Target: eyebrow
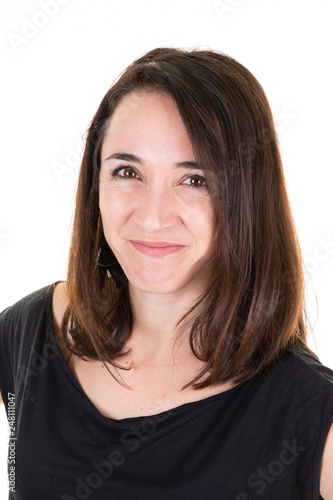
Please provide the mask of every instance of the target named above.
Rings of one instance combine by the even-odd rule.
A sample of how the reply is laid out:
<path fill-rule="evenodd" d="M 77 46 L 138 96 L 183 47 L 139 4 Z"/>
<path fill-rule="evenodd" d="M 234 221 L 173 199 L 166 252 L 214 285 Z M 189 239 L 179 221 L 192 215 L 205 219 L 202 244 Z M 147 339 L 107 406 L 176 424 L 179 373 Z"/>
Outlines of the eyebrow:
<path fill-rule="evenodd" d="M 104 160 L 109 160 L 114 159 L 126 161 L 130 162 L 134 162 L 139 164 L 143 164 L 144 163 L 142 159 L 135 155 L 127 153 L 115 153 L 110 155 Z M 198 163 L 193 161 L 185 161 L 183 162 L 174 163 L 176 167 L 181 167 L 191 169 L 196 169 L 201 170 L 201 169 Z"/>

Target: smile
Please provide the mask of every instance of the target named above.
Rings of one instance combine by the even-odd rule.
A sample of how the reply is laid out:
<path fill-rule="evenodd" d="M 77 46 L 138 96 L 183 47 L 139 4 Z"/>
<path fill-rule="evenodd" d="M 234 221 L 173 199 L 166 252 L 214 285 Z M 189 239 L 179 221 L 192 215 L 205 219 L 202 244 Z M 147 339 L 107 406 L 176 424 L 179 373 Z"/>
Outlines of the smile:
<path fill-rule="evenodd" d="M 133 247 L 141 253 L 151 257 L 157 258 L 166 256 L 174 253 L 186 248 L 186 246 L 170 242 L 163 242 L 143 241 L 129 240 Z"/>

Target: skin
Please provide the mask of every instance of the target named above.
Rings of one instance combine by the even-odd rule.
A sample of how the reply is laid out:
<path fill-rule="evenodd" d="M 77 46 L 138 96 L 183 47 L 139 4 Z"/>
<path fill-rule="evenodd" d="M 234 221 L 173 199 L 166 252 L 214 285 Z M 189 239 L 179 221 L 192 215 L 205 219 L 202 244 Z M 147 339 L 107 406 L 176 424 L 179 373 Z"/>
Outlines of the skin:
<path fill-rule="evenodd" d="M 209 193 L 197 176 L 204 177 L 204 171 L 175 164 L 195 161 L 192 147 L 177 109 L 170 98 L 151 92 L 127 95 L 118 106 L 112 118 L 103 144 L 100 180 L 100 209 L 106 239 L 127 275 L 134 320 L 133 332 L 126 347 L 132 348 L 131 354 L 122 358 L 123 365 L 132 365 L 132 370 L 121 375 L 130 388 L 125 388 L 113 380 L 100 362 L 72 359 L 70 367 L 87 395 L 99 411 L 108 417 L 118 419 L 142 415 L 151 415 L 188 402 L 200 400 L 233 387 L 232 382 L 197 392 L 192 390 L 180 391 L 181 387 L 195 375 L 202 365 L 192 354 L 186 341 L 188 330 L 181 331 L 176 326 L 177 320 L 193 303 L 205 288 L 211 272 L 210 265 L 214 240 L 213 227 L 213 209 Z M 320 490 L 324 500 L 333 500 L 333 426 L 327 439 L 322 462 Z M 55 289 L 53 296 L 54 326 L 58 332 L 67 303 L 66 283 L 61 283 Z M 133 241 L 173 243 L 169 250 L 133 244 Z M 130 160 L 108 158 L 117 153 L 128 153 L 140 158 L 141 162 Z M 126 167 L 113 176 L 115 168 Z M 174 343 L 181 332 L 181 341 Z"/>
<path fill-rule="evenodd" d="M 134 317 L 134 326 L 129 345 L 133 353 L 123 362 L 133 366 L 132 370 L 126 373 L 126 381 L 134 388 L 129 391 L 110 381 L 97 362 L 76 364 L 72 369 L 90 397 L 96 397 L 96 390 L 100 387 L 102 392 L 100 400 L 97 393 L 96 406 L 108 416 L 109 408 L 101 404 L 102 398 L 115 407 L 119 401 L 119 408 L 125 408 L 125 414 L 118 413 L 119 418 L 144 414 L 152 414 L 191 401 L 202 399 L 212 394 L 208 389 L 200 393 L 179 391 L 180 385 L 190 379 L 201 366 L 189 351 L 187 343 L 182 341 L 174 355 L 173 347 L 177 334 L 176 321 L 194 301 L 207 284 L 213 239 L 213 210 L 208 190 L 189 186 L 188 175 L 205 175 L 202 171 L 174 166 L 177 162 L 194 161 L 193 149 L 178 111 L 170 98 L 151 92 L 144 94 L 132 93 L 124 98 L 118 106 L 112 118 L 103 144 L 100 180 L 100 207 L 105 237 L 129 279 L 129 288 Z M 322 460 L 320 491 L 324 500 L 333 500 L 333 425 L 327 439 Z M 141 253 L 130 240 L 166 241 L 185 245 L 182 250 L 157 258 Z M 113 154 L 126 152 L 141 158 L 141 163 L 107 158 Z M 120 166 L 132 167 L 117 173 L 130 179 L 112 176 L 112 171 Z M 215 393 L 232 388 L 231 383 L 215 388 Z M 99 382 L 95 387 L 91 387 L 92 376 Z M 66 302 L 63 297 L 59 300 L 64 311 Z M 108 398 L 110 385 L 113 395 Z"/>
<path fill-rule="evenodd" d="M 332 425 L 326 441 L 325 448 L 323 454 L 321 471 L 320 488 L 320 493 L 324 500 L 333 500 L 333 446 L 333 425 Z"/>
<path fill-rule="evenodd" d="M 196 300 L 205 289 L 210 275 L 209 265 L 214 241 L 213 228 L 214 213 L 208 188 L 205 184 L 203 171 L 195 168 L 188 168 L 188 163 L 195 163 L 193 149 L 178 111 L 171 98 L 150 92 L 138 94 L 133 93 L 125 97 L 118 106 L 111 120 L 102 148 L 102 161 L 100 177 L 100 209 L 105 237 L 129 280 L 129 292 L 134 315 L 134 327 L 131 340 L 139 346 L 156 346 L 149 354 L 157 357 L 169 355 L 170 346 L 179 334 L 176 322 Z M 169 247 L 172 253 L 164 255 L 164 250 L 133 244 L 136 240 L 151 245 L 167 243 L 181 245 L 177 247 Z M 140 161 L 127 161 L 109 158 L 119 153 L 134 154 Z M 187 166 L 178 166 L 187 161 Z"/>
<path fill-rule="evenodd" d="M 100 181 L 100 209 L 105 237 L 127 276 L 133 316 L 133 329 L 124 350 L 131 349 L 130 353 L 119 360 L 123 366 L 131 366 L 131 370 L 114 374 L 121 377 L 127 388 L 113 380 L 101 362 L 94 360 L 87 362 L 77 358 L 70 361 L 71 368 L 87 395 L 99 411 L 110 418 L 118 419 L 143 415 L 152 415 L 186 403 L 203 399 L 233 387 L 232 382 L 197 391 L 191 388 L 181 391 L 182 387 L 197 375 L 204 365 L 191 352 L 188 340 L 189 328 L 177 327 L 178 320 L 194 303 L 205 289 L 210 279 L 214 240 L 214 213 L 210 195 L 204 179 L 204 172 L 196 165 L 192 146 L 176 106 L 170 98 L 155 92 L 129 94 L 119 103 L 110 121 L 102 147 Z M 65 300 L 62 305 L 64 312 L 66 304 Z M 111 372 L 116 370 L 109 364 Z"/>

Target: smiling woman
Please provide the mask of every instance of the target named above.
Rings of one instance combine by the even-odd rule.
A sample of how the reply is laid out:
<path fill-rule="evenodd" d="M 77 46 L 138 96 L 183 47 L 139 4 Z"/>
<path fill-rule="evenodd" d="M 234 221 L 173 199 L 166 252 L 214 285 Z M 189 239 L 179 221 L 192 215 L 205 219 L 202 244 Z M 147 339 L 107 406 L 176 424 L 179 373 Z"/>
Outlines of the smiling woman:
<path fill-rule="evenodd" d="M 231 57 L 216 52 L 165 48 L 151 51 L 130 65 L 108 91 L 90 124 L 79 179 L 67 281 L 36 291 L 2 313 L 0 320 L 0 386 L 8 412 L 10 393 L 16 399 L 15 470 L 16 489 L 10 498 L 99 499 L 221 499 L 280 498 L 287 500 L 318 500 L 320 491 L 325 500 L 333 499 L 332 467 L 333 371 L 323 366 L 308 347 L 302 259 L 290 210 L 272 115 L 264 91 L 251 73 Z"/>
<path fill-rule="evenodd" d="M 210 266 L 214 245 L 213 227 L 214 223 L 214 212 L 203 170 L 197 170 L 193 149 L 185 128 L 176 106 L 170 97 L 152 91 L 130 94 L 124 97 L 114 112 L 106 133 L 101 154 L 102 158 L 100 175 L 99 204 L 104 235 L 107 242 L 128 280 L 130 295 L 136 291 L 162 293 L 179 293 L 178 302 L 185 295 L 188 300 L 191 294 L 193 303 L 212 280 Z M 132 113 L 126 115 L 123 110 L 129 107 Z M 121 155 L 117 150 L 127 152 Z"/>

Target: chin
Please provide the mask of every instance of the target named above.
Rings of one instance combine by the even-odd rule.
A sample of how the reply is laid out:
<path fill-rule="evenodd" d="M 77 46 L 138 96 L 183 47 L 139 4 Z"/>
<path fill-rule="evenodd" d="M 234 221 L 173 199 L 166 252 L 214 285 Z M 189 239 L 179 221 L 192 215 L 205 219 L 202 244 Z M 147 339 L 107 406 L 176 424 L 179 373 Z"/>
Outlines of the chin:
<path fill-rule="evenodd" d="M 164 279 L 158 280 L 154 279 L 150 280 L 146 279 L 141 279 L 137 277 L 135 278 L 137 279 L 129 280 L 129 284 L 132 289 L 138 290 L 142 292 L 150 293 L 163 294 L 168 294 L 173 293 L 178 291 L 178 290 L 183 288 L 181 284 L 175 283 Z"/>
<path fill-rule="evenodd" d="M 206 279 L 198 279 L 197 273 L 194 277 L 186 276 L 180 277 L 178 272 L 173 272 L 172 275 L 164 273 L 158 273 L 151 276 L 149 272 L 142 275 L 137 275 L 129 278 L 129 285 L 134 289 L 142 291 L 140 292 L 159 294 L 174 294 L 188 292 L 192 294 L 196 292 L 197 297 L 202 293 L 207 285 Z"/>

